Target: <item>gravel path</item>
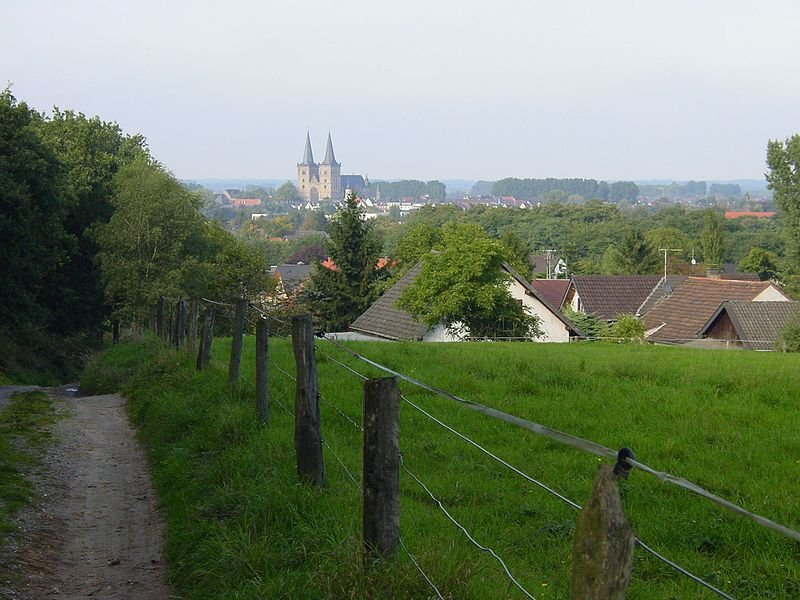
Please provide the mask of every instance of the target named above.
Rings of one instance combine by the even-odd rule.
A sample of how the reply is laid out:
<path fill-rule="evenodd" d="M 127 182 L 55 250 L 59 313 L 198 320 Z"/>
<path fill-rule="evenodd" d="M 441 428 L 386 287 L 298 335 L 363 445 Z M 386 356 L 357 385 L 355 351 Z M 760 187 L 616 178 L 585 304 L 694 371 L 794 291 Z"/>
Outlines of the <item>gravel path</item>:
<path fill-rule="evenodd" d="M 173 597 L 165 583 L 161 552 L 163 529 L 147 468 L 146 457 L 137 442 L 124 410 L 124 400 L 118 395 L 76 397 L 66 388 L 47 389 L 65 415 L 54 427 L 55 442 L 45 459 L 45 465 L 35 476 L 36 486 L 41 498 L 37 505 L 23 511 L 19 518 L 22 534 L 18 546 L 13 548 L 21 568 L 13 590 L 4 590 L 0 580 L 0 597 L 22 600 L 90 598 L 166 600 Z"/>

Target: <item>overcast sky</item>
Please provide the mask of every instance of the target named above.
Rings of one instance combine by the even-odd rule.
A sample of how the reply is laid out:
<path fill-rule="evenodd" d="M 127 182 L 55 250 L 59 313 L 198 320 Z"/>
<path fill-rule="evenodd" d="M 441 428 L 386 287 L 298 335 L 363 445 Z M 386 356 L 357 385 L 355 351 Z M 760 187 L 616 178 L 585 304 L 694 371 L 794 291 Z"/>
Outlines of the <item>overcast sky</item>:
<path fill-rule="evenodd" d="M 0 0 L 0 85 L 11 81 L 15 97 L 43 111 L 55 105 L 118 122 L 126 132 L 144 134 L 154 155 L 180 178 L 294 178 L 308 128 L 317 160 L 321 160 L 329 129 L 344 173 L 369 174 L 370 178 L 493 179 L 505 177 L 582 177 L 602 179 L 726 179 L 763 177 L 767 141 L 800 133 L 800 2 L 796 0 L 545 1 L 401 0 L 392 3 L 372 0 L 238 0 L 216 1 Z"/>

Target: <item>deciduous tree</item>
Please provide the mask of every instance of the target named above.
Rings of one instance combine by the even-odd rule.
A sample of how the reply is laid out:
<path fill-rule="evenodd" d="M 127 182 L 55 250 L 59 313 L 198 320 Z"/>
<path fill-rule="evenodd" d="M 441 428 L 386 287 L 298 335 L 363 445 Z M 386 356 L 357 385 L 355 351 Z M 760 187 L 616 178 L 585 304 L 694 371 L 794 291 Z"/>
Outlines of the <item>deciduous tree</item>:
<path fill-rule="evenodd" d="M 425 254 L 421 271 L 415 282 L 402 292 L 398 305 L 416 316 L 419 321 L 431 327 L 441 323 L 454 333 L 459 333 L 463 326 L 473 337 L 528 337 L 540 335 L 538 319 L 525 311 L 510 294 L 507 286 L 510 276 L 501 269 L 507 257 L 507 251 L 499 241 L 491 239 L 477 224 L 450 224 L 443 229 L 443 237 L 439 252 Z"/>

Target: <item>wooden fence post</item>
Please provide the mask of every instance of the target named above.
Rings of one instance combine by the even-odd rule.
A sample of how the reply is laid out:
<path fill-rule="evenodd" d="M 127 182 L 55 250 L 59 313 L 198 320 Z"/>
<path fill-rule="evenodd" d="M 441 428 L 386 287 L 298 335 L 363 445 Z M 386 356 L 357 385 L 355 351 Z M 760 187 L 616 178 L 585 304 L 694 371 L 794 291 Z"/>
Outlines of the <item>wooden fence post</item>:
<path fill-rule="evenodd" d="M 255 368 L 256 386 L 256 411 L 259 422 L 265 425 L 268 423 L 269 414 L 268 363 L 268 328 L 266 318 L 259 318 L 256 327 L 256 364 Z"/>
<path fill-rule="evenodd" d="M 598 469 L 591 496 L 579 515 L 576 526 L 572 565 L 572 577 L 571 600 L 623 600 L 629 583 L 633 564 L 634 533 L 624 514 L 619 494 L 618 479 L 611 465 L 601 464 Z"/>
<path fill-rule="evenodd" d="M 188 347 L 191 352 L 194 352 L 197 348 L 198 320 L 199 322 L 199 301 L 196 297 L 190 299 L 189 306 L 189 316 L 188 314 L 189 321 L 187 339 Z"/>
<path fill-rule="evenodd" d="M 395 377 L 366 380 L 364 385 L 363 421 L 364 429 L 363 464 L 363 539 L 365 564 L 369 564 L 377 559 L 389 557 L 395 549 L 399 539 L 399 515 L 400 511 L 399 484 L 400 455 L 399 448 L 399 388 Z"/>
<path fill-rule="evenodd" d="M 112 322 L 112 344 L 118 344 L 120 340 L 120 320 L 115 318 Z"/>
<path fill-rule="evenodd" d="M 248 302 L 244 299 L 238 299 L 235 305 L 235 314 L 233 323 L 232 342 L 229 367 L 229 386 L 234 387 L 237 385 L 239 376 L 243 339 L 245 319 L 245 314 Z"/>
<path fill-rule="evenodd" d="M 163 341 L 166 339 L 165 334 L 165 320 L 164 301 L 164 297 L 160 296 L 157 304 L 156 315 L 156 333 L 159 338 Z"/>
<path fill-rule="evenodd" d="M 186 303 L 181 297 L 176 306 L 176 317 L 175 336 L 174 340 L 176 349 L 179 350 L 183 347 L 186 327 Z"/>
<path fill-rule="evenodd" d="M 320 413 L 314 340 L 312 319 L 309 315 L 292 317 L 292 336 L 293 348 L 296 364 L 295 432 L 294 438 L 298 473 L 301 479 L 317 487 L 322 487 L 325 482 L 325 471 L 322 450 L 322 441 L 320 423 Z"/>
<path fill-rule="evenodd" d="M 212 307 L 207 307 L 204 314 L 202 335 L 195 369 L 199 371 L 208 368 L 210 362 L 213 338 L 214 320 L 214 311 Z"/>

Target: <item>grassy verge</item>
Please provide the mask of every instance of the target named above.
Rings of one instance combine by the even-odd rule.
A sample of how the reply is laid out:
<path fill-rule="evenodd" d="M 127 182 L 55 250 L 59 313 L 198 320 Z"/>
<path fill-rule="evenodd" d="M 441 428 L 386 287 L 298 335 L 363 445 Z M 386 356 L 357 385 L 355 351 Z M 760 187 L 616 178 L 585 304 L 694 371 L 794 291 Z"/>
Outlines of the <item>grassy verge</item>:
<path fill-rule="evenodd" d="M 156 337 L 149 334 L 139 339 L 133 340 L 115 346 L 105 353 L 93 355 L 88 361 L 80 377 L 80 384 L 81 392 L 88 395 L 106 394 L 115 392 L 145 366 L 154 360 L 161 353 L 166 351 L 166 346 Z"/>
<path fill-rule="evenodd" d="M 33 495 L 32 484 L 24 473 L 39 462 L 43 451 L 50 438 L 48 427 L 54 422 L 56 417 L 52 402 L 47 395 L 41 392 L 27 392 L 13 395 L 11 402 L 0 414 L 0 548 L 4 545 L 8 536 L 13 530 L 11 518 L 19 509 L 31 502 Z"/>
<path fill-rule="evenodd" d="M 432 590 L 402 552 L 385 568 L 365 572 L 360 565 L 360 494 L 336 456 L 359 481 L 361 434 L 348 419 L 360 421 L 361 381 L 331 359 L 343 362 L 371 377 L 381 374 L 321 340 L 318 355 L 328 486 L 322 493 L 296 484 L 291 416 L 279 406 L 293 406 L 294 383 L 278 369 L 294 374 L 289 340 L 271 340 L 271 422 L 265 429 L 255 423 L 252 339 L 246 343 L 240 388 L 231 392 L 226 386 L 227 340 L 217 339 L 211 370 L 198 374 L 193 369 L 193 356 L 163 353 L 126 385 L 131 414 L 150 450 L 154 476 L 168 522 L 168 557 L 171 579 L 186 598 L 429 598 Z M 630 445 L 641 461 L 692 480 L 733 501 L 794 528 L 800 527 L 800 437 L 800 372 L 792 355 L 595 344 L 351 344 L 347 344 L 377 361 L 468 398 L 616 448 Z M 539 488 L 528 484 L 406 404 L 401 408 L 401 445 L 405 461 L 479 541 L 495 549 L 522 584 L 538 599 L 568 599 L 574 511 Z M 635 471 L 623 487 L 624 508 L 641 538 L 674 561 L 738 598 L 800 598 L 800 549 L 794 544 L 688 493 Z M 406 545 L 447 598 L 519 598 L 496 561 L 467 542 L 412 479 L 402 474 L 401 532 Z M 516 466 L 579 503 L 589 496 L 597 459 L 482 416 L 432 394 L 402 385 L 406 397 Z M 712 594 L 644 553 L 637 552 L 629 599 L 714 598 Z"/>

